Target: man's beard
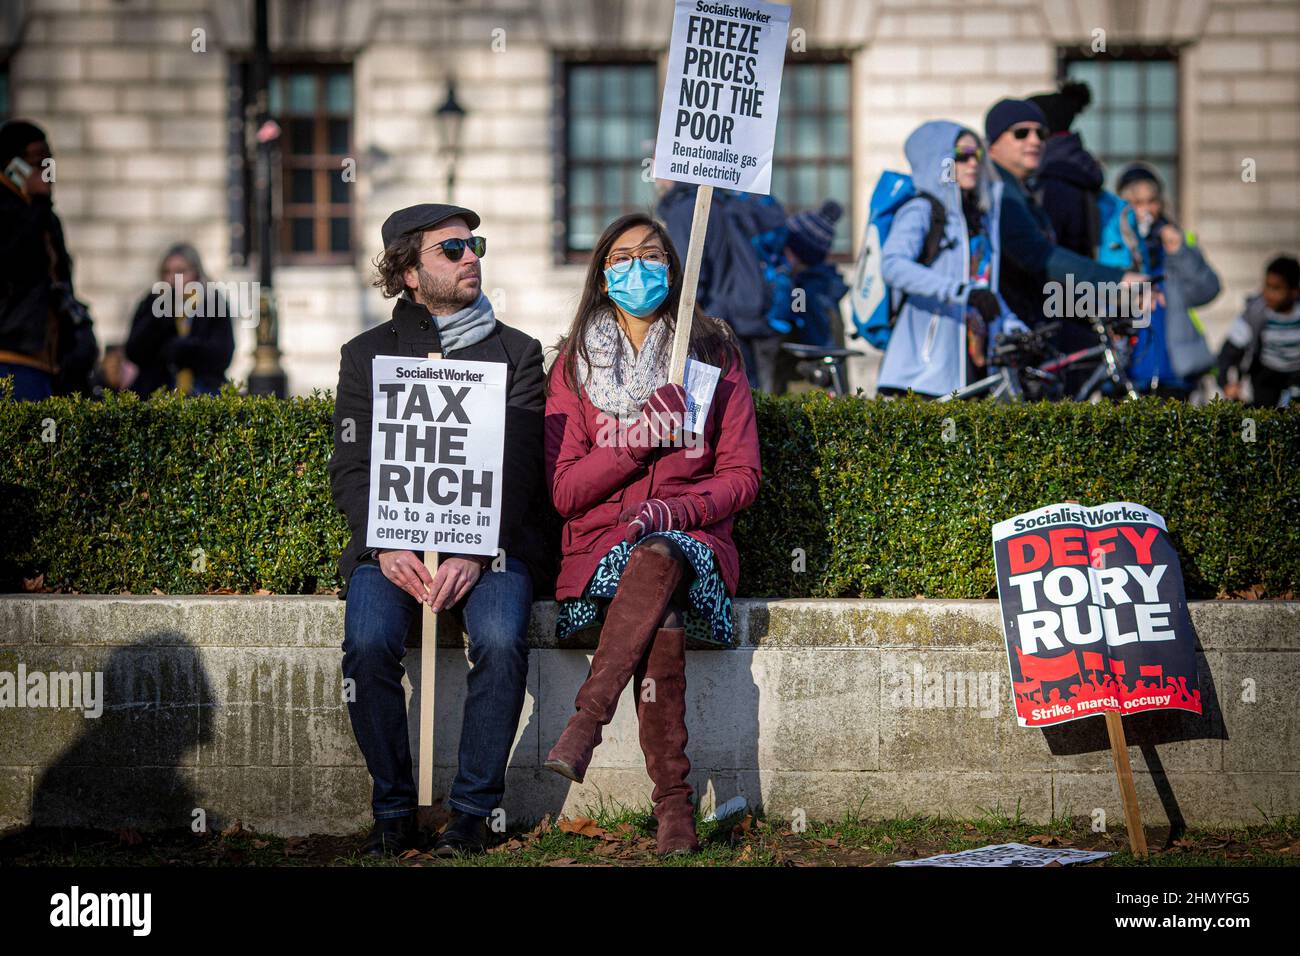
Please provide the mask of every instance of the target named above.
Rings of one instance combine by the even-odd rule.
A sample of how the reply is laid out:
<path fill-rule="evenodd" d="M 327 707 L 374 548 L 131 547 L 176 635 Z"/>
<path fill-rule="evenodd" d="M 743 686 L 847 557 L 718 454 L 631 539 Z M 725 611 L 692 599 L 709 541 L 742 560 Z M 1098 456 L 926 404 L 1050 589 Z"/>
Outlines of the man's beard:
<path fill-rule="evenodd" d="M 424 305 L 432 311 L 450 309 L 457 311 L 473 304 L 481 294 L 481 278 L 477 289 L 465 289 L 460 286 L 460 277 L 459 272 L 444 279 L 437 278 L 421 266 L 418 270 L 419 282 L 419 293 Z"/>

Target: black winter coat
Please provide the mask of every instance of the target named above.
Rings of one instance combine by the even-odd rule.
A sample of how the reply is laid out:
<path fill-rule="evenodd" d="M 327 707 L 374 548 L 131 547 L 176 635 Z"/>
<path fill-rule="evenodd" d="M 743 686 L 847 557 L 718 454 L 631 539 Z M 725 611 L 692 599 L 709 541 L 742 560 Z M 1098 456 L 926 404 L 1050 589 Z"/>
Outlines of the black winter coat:
<path fill-rule="evenodd" d="M 1041 202 L 1056 235 L 1057 244 L 1088 258 L 1096 258 L 1100 227 L 1097 206 L 1098 196 L 1104 181 L 1104 173 L 1100 164 L 1084 147 L 1078 133 L 1053 135 L 1047 142 L 1040 168 L 1036 175 L 1036 182 L 1041 194 Z"/>
<path fill-rule="evenodd" d="M 6 183 L 0 183 L 0 350 L 38 358 L 52 351 L 57 371 L 52 382 L 55 395 L 84 390 L 98 353 L 89 318 L 77 325 L 59 304 L 72 296 L 72 263 L 65 244 L 61 223 L 48 196 L 23 197 Z M 59 316 L 56 343 L 49 343 L 51 309 Z M 56 287 L 56 282 L 63 286 L 62 293 Z"/>
<path fill-rule="evenodd" d="M 174 308 L 171 286 L 163 295 L 162 316 L 154 315 L 155 295 L 151 292 L 142 299 L 135 312 L 125 350 L 127 357 L 139 367 L 139 373 L 131 388 L 145 398 L 160 387 L 175 389 L 177 369 L 188 368 L 194 373 L 194 392 L 199 393 L 215 393 L 219 391 L 233 356 L 235 345 L 232 323 L 222 297 L 218 296 L 214 316 L 206 316 L 201 305 L 200 313 L 192 317 L 189 335 L 179 336 L 172 313 Z"/>
<path fill-rule="evenodd" d="M 545 482 L 543 458 L 543 427 L 546 396 L 541 344 L 535 339 L 498 321 L 489 337 L 468 347 L 443 353 L 444 358 L 468 361 L 500 362 L 507 365 L 505 434 L 503 456 L 503 492 L 499 548 L 526 564 L 533 581 L 535 597 L 553 594 L 558 531 Z M 354 337 L 342 347 L 334 420 L 334 451 L 328 464 L 334 503 L 347 519 L 352 536 L 339 560 L 340 596 L 344 601 L 350 576 L 360 562 L 377 563 L 366 544 L 369 504 L 372 393 L 371 360 L 378 355 L 422 357 L 442 350 L 436 324 L 422 305 L 400 297 L 394 306 L 392 319 Z M 353 441 L 342 440 L 344 421 L 354 422 Z"/>

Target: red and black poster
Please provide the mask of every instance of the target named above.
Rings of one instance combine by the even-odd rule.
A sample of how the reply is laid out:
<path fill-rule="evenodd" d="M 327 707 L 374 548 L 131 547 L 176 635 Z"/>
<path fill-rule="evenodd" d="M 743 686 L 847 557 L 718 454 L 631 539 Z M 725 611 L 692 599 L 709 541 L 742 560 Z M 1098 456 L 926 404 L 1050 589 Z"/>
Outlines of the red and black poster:
<path fill-rule="evenodd" d="M 1179 560 L 1161 516 L 1139 504 L 1113 502 L 1095 507 L 1057 503 L 997 523 L 993 529 L 995 567 L 1017 719 L 1021 727 L 1042 727 L 1111 711 L 1127 715 L 1145 711 L 1172 709 L 1202 713 L 1194 643 Z"/>

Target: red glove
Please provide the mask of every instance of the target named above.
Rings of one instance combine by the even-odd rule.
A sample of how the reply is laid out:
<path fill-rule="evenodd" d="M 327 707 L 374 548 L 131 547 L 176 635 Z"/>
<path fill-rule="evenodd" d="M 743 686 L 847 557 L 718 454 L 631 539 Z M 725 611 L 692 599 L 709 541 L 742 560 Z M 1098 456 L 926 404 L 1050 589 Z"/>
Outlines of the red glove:
<path fill-rule="evenodd" d="M 673 530 L 688 530 L 699 527 L 704 523 L 705 508 L 701 498 L 693 493 L 681 496 L 659 499 L 649 499 L 636 507 L 625 509 L 620 516 L 620 521 L 628 523 L 625 539 L 630 543 L 651 532 Z"/>
<path fill-rule="evenodd" d="M 658 448 L 670 444 L 676 434 L 680 434 L 686 419 L 686 394 L 681 384 L 666 384 L 659 387 L 642 406 L 641 418 L 631 432 L 628 443 L 629 453 L 641 465 L 646 464 Z"/>

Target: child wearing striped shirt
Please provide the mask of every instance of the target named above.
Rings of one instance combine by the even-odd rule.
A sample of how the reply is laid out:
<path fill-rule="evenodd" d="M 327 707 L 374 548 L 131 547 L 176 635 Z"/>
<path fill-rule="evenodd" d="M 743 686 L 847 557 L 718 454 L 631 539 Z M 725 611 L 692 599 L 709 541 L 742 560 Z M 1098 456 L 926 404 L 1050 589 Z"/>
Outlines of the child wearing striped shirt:
<path fill-rule="evenodd" d="M 1247 299 L 1243 312 L 1234 320 L 1218 358 L 1218 381 L 1227 399 L 1241 399 L 1243 378 L 1249 377 L 1255 406 L 1274 407 L 1288 388 L 1300 385 L 1300 265 L 1295 257 L 1280 256 L 1268 263 L 1261 292 Z M 1236 372 L 1235 381 L 1229 378 L 1230 369 Z"/>

